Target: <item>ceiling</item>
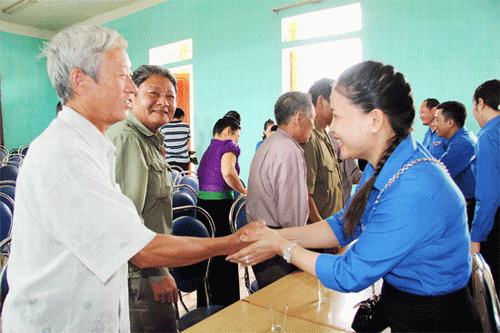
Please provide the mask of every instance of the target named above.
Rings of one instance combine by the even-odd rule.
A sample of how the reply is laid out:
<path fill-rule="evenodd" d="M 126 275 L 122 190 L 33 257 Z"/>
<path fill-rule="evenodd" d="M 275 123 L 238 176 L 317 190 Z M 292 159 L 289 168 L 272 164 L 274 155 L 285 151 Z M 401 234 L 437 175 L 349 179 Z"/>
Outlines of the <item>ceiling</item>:
<path fill-rule="evenodd" d="M 6 14 L 1 11 L 21 0 L 0 0 L 0 30 L 15 33 L 30 35 L 30 32 L 39 32 L 43 35 L 50 37 L 59 31 L 72 25 L 86 21 L 95 24 L 101 24 L 132 13 L 167 0 L 54 0 L 23 0 L 30 5 L 12 14 Z M 27 31 L 25 33 L 13 31 L 6 31 L 10 29 Z"/>

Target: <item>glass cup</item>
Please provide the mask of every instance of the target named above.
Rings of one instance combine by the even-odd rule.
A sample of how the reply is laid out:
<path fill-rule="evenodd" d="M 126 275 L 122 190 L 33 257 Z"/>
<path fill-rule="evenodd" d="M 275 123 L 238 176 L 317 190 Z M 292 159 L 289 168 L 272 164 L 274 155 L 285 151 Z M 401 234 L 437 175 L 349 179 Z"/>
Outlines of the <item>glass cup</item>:
<path fill-rule="evenodd" d="M 281 332 L 285 330 L 286 324 L 286 319 L 287 315 L 288 305 L 280 303 L 276 303 L 272 304 L 269 304 L 270 311 L 271 329 L 274 332 Z"/>
<path fill-rule="evenodd" d="M 326 287 L 321 283 L 319 279 L 318 280 L 318 297 L 319 303 L 325 304 L 326 303 L 330 303 L 332 295 L 332 293 L 330 289 Z"/>

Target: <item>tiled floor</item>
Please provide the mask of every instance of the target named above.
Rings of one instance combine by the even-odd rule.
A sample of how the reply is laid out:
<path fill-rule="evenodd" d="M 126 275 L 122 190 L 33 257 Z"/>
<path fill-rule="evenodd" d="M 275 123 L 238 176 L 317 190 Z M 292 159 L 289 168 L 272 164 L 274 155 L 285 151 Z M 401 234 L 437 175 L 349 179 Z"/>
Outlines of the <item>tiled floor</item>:
<path fill-rule="evenodd" d="M 183 299 L 186 306 L 189 310 L 196 308 L 196 291 L 188 294 L 183 293 Z M 239 270 L 240 284 L 240 298 L 244 298 L 248 296 L 248 291 L 245 286 L 244 275 L 244 268 L 240 266 Z M 179 315 L 181 316 L 186 313 L 185 309 L 182 306 L 179 301 L 178 305 L 179 311 Z M 255 279 L 253 272 L 251 268 L 249 268 L 250 283 L 251 281 L 252 283 Z"/>

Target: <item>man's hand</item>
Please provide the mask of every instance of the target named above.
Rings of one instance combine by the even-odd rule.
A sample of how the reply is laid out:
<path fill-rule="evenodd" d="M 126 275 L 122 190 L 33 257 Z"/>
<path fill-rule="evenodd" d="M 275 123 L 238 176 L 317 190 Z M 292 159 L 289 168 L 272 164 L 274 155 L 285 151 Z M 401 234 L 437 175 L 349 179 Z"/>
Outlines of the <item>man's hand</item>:
<path fill-rule="evenodd" d="M 155 296 L 155 301 L 163 303 L 173 303 L 178 301 L 178 296 L 176 283 L 174 279 L 170 273 L 165 278 L 159 282 L 155 283 L 151 283 L 152 290 Z"/>
<path fill-rule="evenodd" d="M 259 221 L 251 222 L 242 228 L 238 229 L 236 233 L 231 235 L 230 243 L 230 247 L 226 253 L 229 255 L 239 251 L 243 248 L 248 245 L 249 240 L 242 240 L 241 237 L 251 230 L 258 230 L 261 228 L 265 227 L 265 222 L 261 220 Z"/>
<path fill-rule="evenodd" d="M 254 242 L 243 249 L 227 257 L 226 260 L 246 266 L 251 266 L 273 257 L 277 254 L 281 254 L 280 246 L 282 243 L 287 241 L 281 237 L 272 229 L 265 227 L 259 227 L 261 228 L 246 229 L 239 239 L 244 242 Z"/>

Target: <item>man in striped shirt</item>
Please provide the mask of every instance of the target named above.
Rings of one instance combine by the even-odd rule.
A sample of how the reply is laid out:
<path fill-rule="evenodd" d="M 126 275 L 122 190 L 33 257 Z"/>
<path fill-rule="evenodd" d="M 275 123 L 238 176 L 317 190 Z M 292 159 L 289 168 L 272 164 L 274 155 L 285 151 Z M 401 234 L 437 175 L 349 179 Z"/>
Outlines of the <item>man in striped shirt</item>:
<path fill-rule="evenodd" d="M 185 114 L 181 108 L 176 108 L 173 119 L 169 123 L 162 126 L 159 131 L 165 136 L 164 141 L 164 145 L 167 163 L 172 166 L 173 165 L 179 166 L 184 170 L 188 170 L 189 168 L 190 159 L 188 149 L 188 141 L 190 137 L 190 129 L 188 124 L 184 122 Z"/>

